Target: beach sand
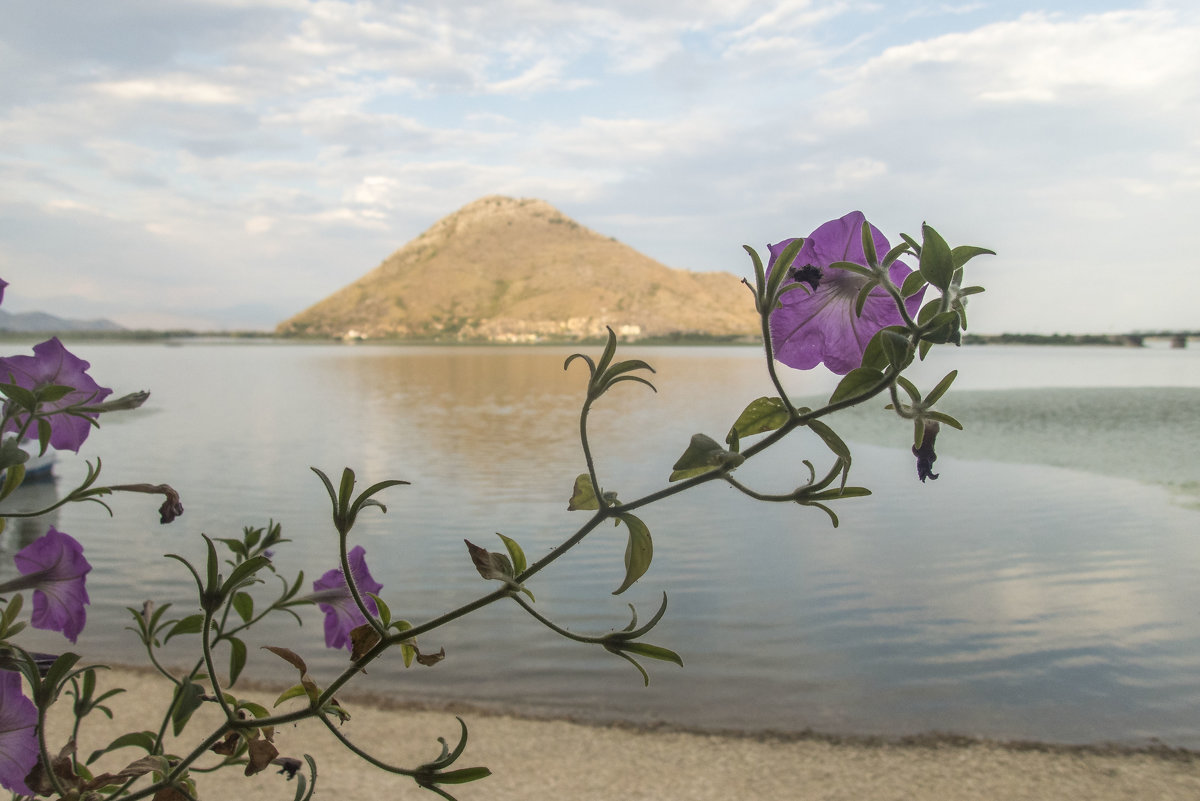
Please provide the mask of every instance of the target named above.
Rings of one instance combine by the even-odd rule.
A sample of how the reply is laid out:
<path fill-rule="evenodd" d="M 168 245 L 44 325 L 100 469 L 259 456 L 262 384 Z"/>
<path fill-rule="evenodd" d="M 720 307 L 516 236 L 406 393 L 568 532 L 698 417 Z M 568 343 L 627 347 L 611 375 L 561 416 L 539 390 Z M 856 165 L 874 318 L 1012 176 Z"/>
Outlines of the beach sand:
<path fill-rule="evenodd" d="M 1129 749 L 994 743 L 949 737 L 927 736 L 902 740 L 821 736 L 786 738 L 706 734 L 527 719 L 477 712 L 461 712 L 471 732 L 466 751 L 455 767 L 486 765 L 494 774 L 476 783 L 446 787 L 460 801 L 612 800 L 803 799 L 807 801 L 942 799 L 956 801 L 1011 799 L 1167 800 L 1200 798 L 1200 754 L 1163 748 Z M 434 799 L 435 795 L 352 756 L 321 724 L 309 721 L 277 729 L 274 742 L 285 757 L 311 753 L 319 765 L 315 799 Z M 460 730 L 454 712 L 382 707 L 351 699 L 344 703 L 352 716 L 340 731 L 384 760 L 412 768 L 440 754 L 439 735 L 454 745 Z M 112 699 L 113 722 L 98 713 L 85 720 L 78 749 L 83 757 L 128 730 L 155 729 L 170 694 L 170 684 L 155 674 L 119 669 L 100 672 L 100 688 L 125 687 L 129 691 Z M 197 777 L 202 800 L 293 798 L 295 786 L 272 769 L 247 779 L 239 768 Z M 219 720 L 215 705 L 205 704 L 172 751 L 185 754 Z M 117 770 L 143 754 L 132 747 L 103 757 L 92 769 Z M 52 751 L 66 741 L 66 719 L 60 714 L 48 726 Z M 271 707 L 277 692 L 240 690 L 242 696 Z M 200 762 L 214 764 L 215 755 Z"/>

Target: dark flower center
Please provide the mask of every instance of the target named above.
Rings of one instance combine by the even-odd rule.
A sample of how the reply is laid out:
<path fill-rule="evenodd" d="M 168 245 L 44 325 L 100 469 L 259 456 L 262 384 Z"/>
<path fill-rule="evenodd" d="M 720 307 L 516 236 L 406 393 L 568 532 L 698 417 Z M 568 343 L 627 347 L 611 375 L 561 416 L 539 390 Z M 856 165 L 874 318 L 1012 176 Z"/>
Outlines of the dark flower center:
<path fill-rule="evenodd" d="M 817 288 L 823 275 L 821 268 L 811 264 L 807 264 L 801 267 L 793 266 L 790 271 L 792 278 L 797 282 L 808 283 L 814 292 Z"/>

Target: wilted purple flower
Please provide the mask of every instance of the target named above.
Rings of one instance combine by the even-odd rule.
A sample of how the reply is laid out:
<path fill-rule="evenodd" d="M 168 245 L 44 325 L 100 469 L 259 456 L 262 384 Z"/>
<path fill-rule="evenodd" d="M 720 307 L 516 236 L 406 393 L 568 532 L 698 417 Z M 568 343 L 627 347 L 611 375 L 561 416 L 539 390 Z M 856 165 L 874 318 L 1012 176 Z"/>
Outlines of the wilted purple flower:
<path fill-rule="evenodd" d="M 8 285 L 8 282 L 0 278 L 0 303 L 3 303 L 4 291 Z"/>
<path fill-rule="evenodd" d="M 83 607 L 90 602 L 85 586 L 85 576 L 92 568 L 82 553 L 82 546 L 72 537 L 50 526 L 49 531 L 15 554 L 14 561 L 23 578 L 5 583 L 3 589 L 9 591 L 28 588 L 33 589 L 32 625 L 37 628 L 61 631 L 73 644 L 86 623 L 86 611 Z"/>
<path fill-rule="evenodd" d="M 330 648 L 351 647 L 350 632 L 355 628 L 367 622 L 354 601 L 341 569 L 336 568 L 327 572 L 313 583 L 314 595 L 319 607 L 325 614 L 324 626 L 326 646 Z M 378 594 L 383 587 L 371 576 L 365 561 L 365 549 L 361 546 L 354 546 L 347 555 L 353 578 L 368 610 L 375 615 L 378 611 L 376 604 L 366 593 Z"/>
<path fill-rule="evenodd" d="M 939 479 L 939 474 L 932 473 L 932 465 L 937 457 L 935 451 L 935 441 L 941 425 L 936 421 L 925 420 L 924 431 L 920 447 L 913 445 L 912 452 L 917 458 L 917 471 L 919 479 L 924 483 L 927 478 L 935 480 Z"/>
<path fill-rule="evenodd" d="M 111 389 L 100 387 L 86 372 L 91 363 L 73 356 L 56 337 L 34 346 L 34 356 L 14 356 L 0 359 L 0 381 L 16 384 L 31 391 L 54 385 L 70 386 L 75 390 L 60 398 L 42 405 L 41 410 L 49 413 L 82 403 L 97 403 L 112 393 Z M 91 423 L 83 417 L 64 413 L 48 417 L 51 427 L 50 443 L 55 449 L 77 451 L 90 432 Z M 24 427 L 28 414 L 19 414 L 9 421 L 5 430 L 14 431 Z M 36 427 L 30 427 L 30 437 L 37 437 Z"/>
<path fill-rule="evenodd" d="M 0 672 L 0 784 L 14 793 L 33 796 L 24 779 L 36 765 L 39 749 L 35 729 L 38 718 L 36 707 L 23 693 L 20 673 L 4 670 Z"/>
<path fill-rule="evenodd" d="M 882 328 L 903 322 L 892 298 L 880 286 L 873 289 L 865 301 L 861 316 L 855 314 L 856 298 L 868 278 L 846 270 L 830 268 L 834 262 L 845 261 L 867 266 L 861 239 L 861 229 L 866 216 L 857 210 L 820 226 L 807 238 L 793 263 L 790 279 L 808 284 L 812 291 L 801 289 L 786 292 L 781 299 L 781 307 L 773 311 L 770 318 L 771 336 L 776 358 L 786 365 L 800 369 L 810 369 L 823 362 L 832 372 L 843 375 L 860 366 L 867 343 Z M 899 287 L 912 270 L 897 260 L 889 267 L 889 277 Z M 889 250 L 889 241 L 872 225 L 871 232 L 879 259 Z M 793 238 L 770 246 L 768 273 L 774 268 L 777 259 Z M 909 314 L 916 315 L 923 292 L 905 300 Z"/>

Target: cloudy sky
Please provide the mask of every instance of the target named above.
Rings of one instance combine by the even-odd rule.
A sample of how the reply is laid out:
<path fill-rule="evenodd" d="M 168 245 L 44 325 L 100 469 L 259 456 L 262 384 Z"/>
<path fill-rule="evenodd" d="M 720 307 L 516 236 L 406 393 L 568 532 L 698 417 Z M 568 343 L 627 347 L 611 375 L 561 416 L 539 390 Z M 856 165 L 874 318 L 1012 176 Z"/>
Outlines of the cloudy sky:
<path fill-rule="evenodd" d="M 13 0 L 0 9 L 0 276 L 10 282 L 5 309 L 108 318 L 131 327 L 267 328 L 357 278 L 439 218 L 487 193 L 543 198 L 583 224 L 673 267 L 748 273 L 743 242 L 761 248 L 859 208 L 893 240 L 928 221 L 952 243 L 990 246 L 1001 255 L 973 262 L 973 279 L 989 288 L 971 304 L 973 331 L 1096 332 L 1200 327 L 1195 237 L 1200 209 L 1200 14 L 1193 0 L 929 2 L 666 0 L 435 2 L 304 0 Z"/>

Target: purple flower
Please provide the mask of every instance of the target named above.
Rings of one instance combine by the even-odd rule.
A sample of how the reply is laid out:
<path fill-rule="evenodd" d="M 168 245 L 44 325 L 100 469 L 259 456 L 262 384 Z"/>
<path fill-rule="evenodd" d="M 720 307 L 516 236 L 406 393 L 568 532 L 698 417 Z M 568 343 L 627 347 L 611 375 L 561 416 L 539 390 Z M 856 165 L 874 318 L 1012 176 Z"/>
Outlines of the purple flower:
<path fill-rule="evenodd" d="M 24 779 L 36 764 L 39 750 L 35 729 L 38 718 L 36 707 L 23 693 L 20 673 L 0 669 L 0 784 L 14 793 L 33 796 Z"/>
<path fill-rule="evenodd" d="M 73 390 L 57 400 L 41 404 L 40 412 L 53 415 L 48 418 L 51 426 L 50 444 L 57 449 L 77 451 L 90 432 L 91 424 L 84 416 L 52 412 L 83 403 L 98 403 L 112 393 L 111 389 L 100 387 L 86 372 L 90 364 L 70 353 L 56 337 L 34 346 L 34 356 L 14 356 L 0 359 L 0 381 L 12 383 L 33 391 L 54 385 L 70 386 Z M 17 414 L 8 423 L 4 429 L 11 431 L 21 430 L 26 424 L 28 414 Z M 28 433 L 32 438 L 37 436 L 36 426 L 31 426 Z M 95 413 L 87 416 L 95 419 Z"/>
<path fill-rule="evenodd" d="M 892 298 L 881 286 L 869 292 L 860 316 L 855 314 L 856 299 L 867 278 L 847 270 L 829 267 L 835 262 L 846 261 L 867 266 L 861 239 L 861 229 L 866 217 L 856 210 L 839 219 L 824 223 L 807 238 L 793 263 L 790 276 L 794 281 L 808 284 L 812 291 L 797 289 L 783 294 L 780 307 L 772 312 L 770 319 L 771 336 L 777 360 L 789 366 L 800 369 L 810 369 L 823 362 L 832 372 L 843 375 L 860 366 L 867 343 L 883 327 L 904 324 Z M 912 269 L 896 260 L 889 268 L 891 281 L 899 287 Z M 872 225 L 871 232 L 879 259 L 889 250 L 889 241 Z M 770 246 L 769 272 L 792 238 Z M 905 300 L 910 315 L 917 315 L 923 292 Z"/>
<path fill-rule="evenodd" d="M 367 622 L 354 601 L 341 569 L 336 568 L 327 572 L 313 584 L 314 598 L 325 615 L 324 625 L 326 646 L 330 648 L 351 647 L 350 632 L 355 628 Z M 365 549 L 361 546 L 356 546 L 347 554 L 353 578 L 368 610 L 373 614 L 379 613 L 376 604 L 366 593 L 378 594 L 383 587 L 371 576 L 365 561 Z"/>
<path fill-rule="evenodd" d="M 0 278 L 0 303 L 4 302 L 3 301 L 4 293 L 5 288 L 8 286 L 8 282 Z"/>
<path fill-rule="evenodd" d="M 918 476 L 923 484 L 927 478 L 934 480 L 939 479 L 939 474 L 932 473 L 932 466 L 937 457 L 935 451 L 935 441 L 941 425 L 936 421 L 925 420 L 924 425 L 924 430 L 920 447 L 913 445 L 912 452 L 917 458 L 917 468 Z"/>
<path fill-rule="evenodd" d="M 14 560 L 22 578 L 6 583 L 2 589 L 9 591 L 28 588 L 33 589 L 32 625 L 37 628 L 61 631 L 73 644 L 86 623 L 85 605 L 90 603 L 85 586 L 85 576 L 92 568 L 82 554 L 82 546 L 71 536 L 50 527 L 47 533 L 31 543 L 16 554 Z"/>

